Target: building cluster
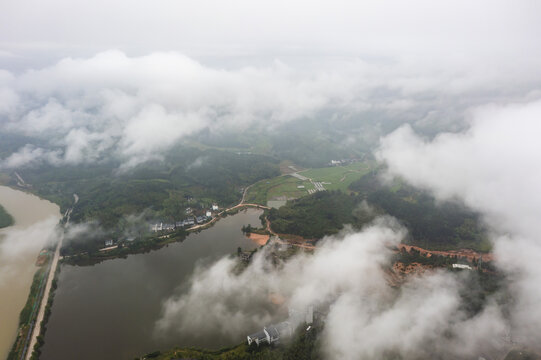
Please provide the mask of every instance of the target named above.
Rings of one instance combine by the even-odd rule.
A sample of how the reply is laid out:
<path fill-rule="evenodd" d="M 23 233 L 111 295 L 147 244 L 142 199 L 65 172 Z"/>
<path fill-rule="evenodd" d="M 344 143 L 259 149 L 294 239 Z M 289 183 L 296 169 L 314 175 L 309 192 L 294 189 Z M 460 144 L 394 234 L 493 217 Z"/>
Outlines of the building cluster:
<path fill-rule="evenodd" d="M 363 159 L 342 159 L 338 160 L 331 160 L 328 164 L 328 166 L 344 166 L 357 162 L 361 161 Z"/>
<path fill-rule="evenodd" d="M 178 221 L 174 223 L 165 223 L 161 222 L 152 224 L 150 226 L 150 230 L 154 232 L 165 231 L 173 231 L 177 229 L 184 228 L 188 228 L 196 224 L 200 225 L 206 223 L 212 219 L 212 214 L 211 210 L 206 210 L 204 215 L 190 216 L 182 220 Z M 213 211 L 217 211 L 219 209 L 217 205 L 213 203 L 212 208 Z M 191 208 L 187 208 L 186 213 L 192 214 L 193 212 Z"/>
<path fill-rule="evenodd" d="M 189 217 L 180 221 L 173 223 L 165 223 L 161 222 L 159 223 L 151 224 L 150 228 L 152 232 L 167 231 L 171 231 L 182 228 L 188 228 L 196 224 L 202 224 L 210 220 L 212 217 L 202 216 L 197 216 L 195 217 Z"/>
<path fill-rule="evenodd" d="M 325 191 L 326 189 L 324 187 L 322 182 L 312 182 L 315 188 L 313 189 L 308 189 L 308 193 L 311 194 L 312 194 L 319 191 Z"/>
<path fill-rule="evenodd" d="M 304 323 L 309 325 L 313 323 L 313 308 L 311 305 L 306 311 L 300 312 L 289 309 L 289 317 L 287 320 L 274 325 L 265 326 L 263 330 L 247 336 L 248 345 L 254 343 L 258 346 L 261 344 L 273 344 L 278 342 L 282 339 L 292 336 L 297 326 Z"/>

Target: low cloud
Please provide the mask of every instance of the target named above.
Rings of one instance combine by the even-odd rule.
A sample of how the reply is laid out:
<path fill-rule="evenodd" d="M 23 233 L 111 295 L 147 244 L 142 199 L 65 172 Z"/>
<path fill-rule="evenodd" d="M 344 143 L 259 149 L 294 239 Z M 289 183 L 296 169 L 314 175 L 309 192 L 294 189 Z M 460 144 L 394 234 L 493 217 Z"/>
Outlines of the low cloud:
<path fill-rule="evenodd" d="M 96 162 L 105 157 L 115 157 L 123 162 L 123 168 L 128 169 L 148 160 L 160 159 L 166 151 L 179 142 L 204 130 L 214 133 L 240 131 L 253 127 L 263 130 L 274 129 L 281 124 L 302 119 L 325 119 L 334 113 L 329 122 L 345 121 L 362 134 L 349 134 L 353 142 L 366 138 L 373 139 L 407 121 L 422 129 L 460 128 L 456 121 L 468 107 L 483 102 L 494 83 L 507 84 L 500 87 L 507 90 L 491 96 L 495 101 L 520 96 L 531 89 L 529 85 L 530 78 L 511 83 L 505 76 L 499 78 L 494 73 L 464 69 L 446 70 L 445 66 L 412 67 L 404 58 L 389 62 L 364 61 L 358 58 L 313 60 L 310 64 L 285 63 L 277 60 L 258 67 L 248 66 L 232 69 L 208 66 L 177 52 L 159 52 L 132 58 L 120 51 L 112 50 L 99 53 L 90 58 L 64 58 L 52 66 L 27 71 L 17 75 L 1 70 L 0 79 L 0 130 L 6 133 L 17 133 L 45 140 L 47 148 L 42 150 L 23 147 L 2 162 L 2 167 L 17 167 L 44 162 L 54 165 Z M 445 113 L 434 111 L 434 105 L 445 106 Z M 441 86 L 453 82 L 453 87 Z"/>
<path fill-rule="evenodd" d="M 188 171 L 194 169 L 195 169 L 202 167 L 207 161 L 208 163 L 209 157 L 207 156 L 199 156 L 190 164 L 186 167 L 187 172 Z"/>
<path fill-rule="evenodd" d="M 15 279 L 21 274 L 35 271 L 34 267 L 26 268 L 25 265 L 29 263 L 27 260 L 30 256 L 32 263 L 43 246 L 57 238 L 58 234 L 56 228 L 58 221 L 58 217 L 51 217 L 24 228 L 11 227 L 0 232 L 0 286 L 8 279 Z"/>
<path fill-rule="evenodd" d="M 28 144 L 16 151 L 0 162 L 0 168 L 16 168 L 36 165 L 46 163 L 53 165 L 59 164 L 61 153 L 58 151 L 52 151 L 48 150 Z"/>
<path fill-rule="evenodd" d="M 183 293 L 164 302 L 162 318 L 156 323 L 156 333 L 175 332 L 181 337 L 208 336 L 218 331 L 236 341 L 262 326 L 287 318 L 285 307 L 304 310 L 309 304 L 328 311 L 322 336 L 323 354 L 329 359 L 376 359 L 399 353 L 403 359 L 415 359 L 420 357 L 465 358 L 485 352 L 499 352 L 505 345 L 503 340 L 507 326 L 499 308 L 490 302 L 483 311 L 471 318 L 462 311 L 460 294 L 466 274 L 453 274 L 443 271 L 434 271 L 412 279 L 397 290 L 388 285 L 385 267 L 390 264 L 392 252 L 389 247 L 397 244 L 405 237 L 405 231 L 390 218 L 377 218 L 375 222 L 358 233 L 348 230 L 339 236 L 325 238 L 313 255 L 298 254 L 285 263 L 275 266 L 269 260 L 266 248 L 257 252 L 251 264 L 240 275 L 234 272 L 236 260 L 226 257 L 207 269 L 199 269 Z M 281 307 L 270 304 L 270 294 L 279 294 L 287 300 Z"/>
<path fill-rule="evenodd" d="M 471 113 L 469 130 L 458 133 L 443 133 L 430 141 L 415 134 L 409 126 L 404 126 L 382 140 L 378 158 L 386 162 L 390 174 L 401 176 L 413 185 L 429 189 L 440 199 L 459 198 L 467 205 L 483 214 L 492 231 L 492 238 L 497 265 L 508 274 L 511 280 L 510 289 L 513 299 L 513 307 L 511 313 L 513 340 L 538 348 L 538 340 L 541 335 L 541 292 L 539 288 L 541 281 L 541 242 L 539 238 L 541 223 L 538 218 L 541 211 L 541 193 L 538 188 L 541 181 L 541 168 L 538 163 L 541 146 L 538 136 L 541 131 L 541 101 L 499 106 L 493 105 L 480 108 Z"/>

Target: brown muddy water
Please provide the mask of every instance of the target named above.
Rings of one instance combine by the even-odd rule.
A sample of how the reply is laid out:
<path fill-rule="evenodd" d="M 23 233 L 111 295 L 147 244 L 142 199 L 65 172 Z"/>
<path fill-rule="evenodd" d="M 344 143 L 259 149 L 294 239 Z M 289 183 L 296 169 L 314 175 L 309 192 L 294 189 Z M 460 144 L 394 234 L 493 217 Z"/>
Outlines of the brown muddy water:
<path fill-rule="evenodd" d="M 11 214 L 15 221 L 14 225 L 0 230 L 0 359 L 5 359 L 16 337 L 18 326 L 19 314 L 27 300 L 33 276 L 36 270 L 35 261 L 40 251 L 54 231 L 55 227 L 61 216 L 57 205 L 33 195 L 4 186 L 0 186 L 0 204 Z"/>
<path fill-rule="evenodd" d="M 109 260 L 96 265 L 83 267 L 67 265 L 62 265 L 51 316 L 47 326 L 41 360 L 132 359 L 156 350 L 165 350 L 175 346 L 220 347 L 231 344 L 218 333 L 214 336 L 198 337 L 194 328 L 194 336 L 188 339 L 174 334 L 155 336 L 155 323 L 160 318 L 163 302 L 170 297 L 184 291 L 196 266 L 205 266 L 224 256 L 236 253 L 238 247 L 248 250 L 257 246 L 242 234 L 241 227 L 245 225 L 260 226 L 259 216 L 262 211 L 250 209 L 218 221 L 213 227 L 196 234 L 191 234 L 183 241 L 146 254 L 131 255 L 124 259 Z"/>

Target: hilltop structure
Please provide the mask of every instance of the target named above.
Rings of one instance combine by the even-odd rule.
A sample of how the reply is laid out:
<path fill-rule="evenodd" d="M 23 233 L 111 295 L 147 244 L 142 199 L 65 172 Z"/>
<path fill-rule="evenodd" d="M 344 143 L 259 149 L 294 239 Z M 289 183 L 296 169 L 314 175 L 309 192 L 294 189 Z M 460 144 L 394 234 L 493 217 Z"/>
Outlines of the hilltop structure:
<path fill-rule="evenodd" d="M 289 311 L 289 316 L 288 320 L 281 322 L 277 324 L 264 327 L 263 330 L 247 336 L 248 345 L 254 343 L 258 346 L 265 343 L 270 344 L 276 343 L 281 339 L 292 336 L 295 329 L 300 323 L 313 324 L 313 306 L 309 306 L 307 311 L 303 312 L 298 312 L 291 309 Z"/>

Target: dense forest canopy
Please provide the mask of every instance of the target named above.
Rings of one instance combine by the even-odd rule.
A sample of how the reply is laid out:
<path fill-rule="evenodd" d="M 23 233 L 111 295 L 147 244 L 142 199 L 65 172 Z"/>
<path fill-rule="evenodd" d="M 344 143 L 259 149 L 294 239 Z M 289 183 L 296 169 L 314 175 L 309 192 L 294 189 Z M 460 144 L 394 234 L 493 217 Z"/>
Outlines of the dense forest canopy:
<path fill-rule="evenodd" d="M 486 251 L 489 249 L 487 237 L 479 215 L 460 204 L 451 202 L 437 202 L 434 197 L 423 191 L 401 184 L 393 186 L 384 185 L 379 179 L 376 171 L 351 184 L 349 195 L 339 191 L 320 192 L 289 202 L 279 209 L 270 209 L 269 216 L 273 230 L 279 233 L 293 234 L 316 239 L 339 232 L 345 224 L 350 224 L 355 228 L 359 229 L 378 214 L 388 214 L 398 219 L 409 231 L 408 243 L 433 249 L 454 248 L 469 248 Z M 370 209 L 363 205 L 363 201 L 374 208 Z"/>
<path fill-rule="evenodd" d="M 20 173 L 39 195 L 61 204 L 64 210 L 73 203 L 73 194 L 77 194 L 80 199 L 72 215 L 73 222 L 95 220 L 106 228 L 113 228 L 124 215 L 137 214 L 148 209 L 166 220 L 172 221 L 182 216 L 185 208 L 189 206 L 202 207 L 217 203 L 223 207 L 238 202 L 242 195 L 241 191 L 246 186 L 261 179 L 279 175 L 277 160 L 267 156 L 252 154 L 240 154 L 228 151 L 208 150 L 201 150 L 193 148 L 180 148 L 168 154 L 162 161 L 149 162 L 141 165 L 131 171 L 119 172 L 119 163 L 107 162 L 91 165 L 81 165 L 52 167 L 46 166 L 21 170 Z"/>

